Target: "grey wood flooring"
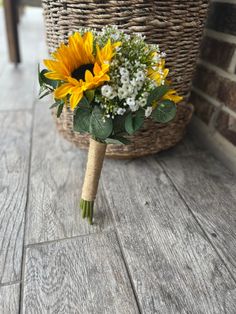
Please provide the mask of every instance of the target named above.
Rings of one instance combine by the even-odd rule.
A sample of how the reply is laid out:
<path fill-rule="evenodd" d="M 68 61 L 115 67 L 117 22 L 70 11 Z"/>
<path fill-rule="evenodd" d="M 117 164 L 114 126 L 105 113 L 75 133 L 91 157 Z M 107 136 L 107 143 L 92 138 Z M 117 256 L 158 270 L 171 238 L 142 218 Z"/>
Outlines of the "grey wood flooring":
<path fill-rule="evenodd" d="M 179 313 L 184 314 L 236 314 L 236 177 L 189 135 L 175 148 L 156 156 L 127 161 L 105 160 L 96 204 L 94 227 L 81 219 L 78 206 L 87 155 L 59 136 L 48 108 L 49 100 L 37 101 L 36 65 L 46 54 L 43 33 L 41 10 L 37 9 L 27 9 L 21 21 L 21 44 L 24 62 L 16 69 L 6 62 L 6 44 L 0 45 L 0 88 L 1 92 L 0 111 L 0 314 L 33 313 L 88 314 L 132 313 L 157 314 Z M 0 8 L 0 40 L 4 41 L 2 12 Z"/>

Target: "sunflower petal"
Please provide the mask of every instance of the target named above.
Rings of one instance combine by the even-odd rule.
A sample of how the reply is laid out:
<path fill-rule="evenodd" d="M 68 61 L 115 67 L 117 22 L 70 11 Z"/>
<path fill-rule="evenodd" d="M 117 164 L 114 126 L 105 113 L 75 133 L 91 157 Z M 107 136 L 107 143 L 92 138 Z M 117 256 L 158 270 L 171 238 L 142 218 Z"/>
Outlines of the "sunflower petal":
<path fill-rule="evenodd" d="M 94 77 L 90 71 L 88 70 L 86 70 L 85 75 L 85 79 L 86 83 L 88 83 L 92 82 Z"/>
<path fill-rule="evenodd" d="M 49 79 L 54 80 L 63 80 L 65 79 L 64 75 L 60 74 L 56 72 L 47 72 L 49 73 L 46 73 L 43 75 Z"/>
<path fill-rule="evenodd" d="M 69 83 L 64 83 L 66 84 L 63 84 L 54 91 L 54 96 L 56 99 L 60 99 L 65 97 L 66 95 L 71 93 L 71 90 L 73 86 Z"/>
<path fill-rule="evenodd" d="M 99 75 L 102 69 L 101 68 L 96 61 L 94 65 L 93 71 L 95 75 L 95 76 Z"/>
<path fill-rule="evenodd" d="M 74 78 L 70 76 L 68 76 L 67 79 L 68 82 L 75 86 L 78 84 L 78 80 L 77 80 Z"/>
<path fill-rule="evenodd" d="M 84 44 L 84 50 L 86 55 L 88 59 L 88 63 L 94 63 L 93 48 L 93 36 L 92 32 L 86 32 L 83 37 L 84 42 L 83 46 Z"/>
<path fill-rule="evenodd" d="M 163 72 L 164 72 L 163 75 L 164 80 L 167 76 L 169 72 L 169 69 L 165 68 Z"/>
<path fill-rule="evenodd" d="M 70 107 L 73 111 L 79 103 L 83 96 L 83 92 L 82 89 L 80 93 L 73 93 L 70 98 Z"/>
<path fill-rule="evenodd" d="M 172 89 L 168 91 L 163 97 L 163 99 L 167 99 L 173 101 L 175 103 L 181 102 L 180 101 L 184 98 L 181 96 L 177 95 L 176 91 Z"/>

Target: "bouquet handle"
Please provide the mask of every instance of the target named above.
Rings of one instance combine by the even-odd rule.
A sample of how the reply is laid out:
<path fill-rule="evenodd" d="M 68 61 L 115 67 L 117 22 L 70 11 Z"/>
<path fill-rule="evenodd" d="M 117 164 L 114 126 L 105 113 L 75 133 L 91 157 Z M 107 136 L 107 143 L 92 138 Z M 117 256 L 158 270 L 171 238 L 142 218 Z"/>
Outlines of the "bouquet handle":
<path fill-rule="evenodd" d="M 92 224 L 93 220 L 94 203 L 96 196 L 100 177 L 106 150 L 107 144 L 102 143 L 97 141 L 90 137 L 90 143 L 89 147 L 87 164 L 82 191 L 80 206 L 82 210 L 82 218 L 88 218 L 90 224 Z"/>

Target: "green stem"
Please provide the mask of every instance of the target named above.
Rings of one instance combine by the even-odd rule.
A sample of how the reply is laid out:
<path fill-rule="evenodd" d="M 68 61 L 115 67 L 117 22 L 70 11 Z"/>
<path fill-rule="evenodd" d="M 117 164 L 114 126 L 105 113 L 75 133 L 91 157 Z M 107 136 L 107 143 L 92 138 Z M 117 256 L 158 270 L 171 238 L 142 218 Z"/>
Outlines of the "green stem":
<path fill-rule="evenodd" d="M 93 219 L 94 205 L 94 201 L 89 201 L 81 199 L 80 203 L 80 207 L 82 211 L 82 218 L 87 218 L 90 224 L 92 225 L 93 223 Z"/>

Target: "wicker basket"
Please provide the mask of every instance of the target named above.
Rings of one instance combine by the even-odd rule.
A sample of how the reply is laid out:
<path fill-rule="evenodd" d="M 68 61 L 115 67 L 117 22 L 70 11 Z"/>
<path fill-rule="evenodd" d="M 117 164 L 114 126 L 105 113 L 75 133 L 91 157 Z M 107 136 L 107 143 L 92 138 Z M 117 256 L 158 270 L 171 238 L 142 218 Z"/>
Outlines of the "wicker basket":
<path fill-rule="evenodd" d="M 187 104 L 191 86 L 191 82 L 194 72 L 207 11 L 208 4 L 208 0 L 183 1 L 179 0 L 85 0 L 42 0 L 44 11 L 48 48 L 51 53 L 63 40 L 65 42 L 69 34 L 82 26 L 100 28 L 108 24 L 118 25 L 129 32 L 137 32 L 141 33 L 147 37 L 147 41 L 151 43 L 158 43 L 161 49 L 167 53 L 167 62 L 166 66 L 170 69 L 170 75 L 173 87 L 184 97 L 184 101 L 178 105 L 177 115 L 174 121 L 166 125 L 160 125 L 147 118 L 142 130 L 131 137 L 132 144 L 127 146 L 123 145 L 109 145 L 107 151 L 107 155 L 118 158 L 132 158 L 154 153 L 168 148 L 173 146 L 180 141 L 183 136 L 186 126 L 190 120 L 193 110 L 193 106 Z M 74 133 L 72 127 L 72 113 L 69 109 L 65 109 L 60 119 L 57 119 L 57 125 L 59 130 L 66 138 L 82 148 L 88 148 L 88 136 Z"/>

